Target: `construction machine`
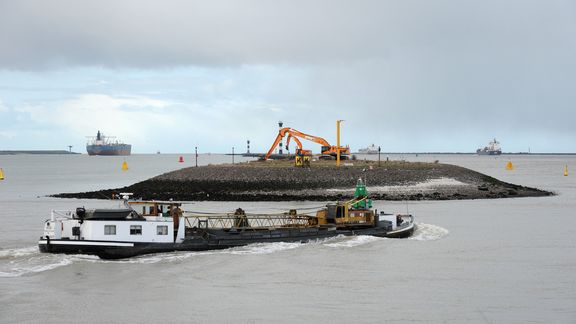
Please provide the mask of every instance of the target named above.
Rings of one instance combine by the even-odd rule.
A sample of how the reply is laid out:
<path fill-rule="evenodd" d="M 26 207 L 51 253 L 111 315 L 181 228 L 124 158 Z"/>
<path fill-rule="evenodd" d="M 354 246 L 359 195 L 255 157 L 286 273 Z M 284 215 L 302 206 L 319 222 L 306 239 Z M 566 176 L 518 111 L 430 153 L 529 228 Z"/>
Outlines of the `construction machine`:
<path fill-rule="evenodd" d="M 290 134 L 288 134 L 286 144 L 285 146 L 287 151 L 289 150 L 289 145 L 291 140 L 295 140 L 293 141 L 297 144 L 296 155 L 308 156 L 312 156 L 312 151 L 303 149 L 303 147 L 301 141 L 297 139 L 299 138 L 293 136 Z"/>
<path fill-rule="evenodd" d="M 289 145 L 292 138 L 297 145 L 297 148 L 295 152 L 295 166 L 300 167 L 310 167 L 310 162 L 312 155 L 312 151 L 303 149 L 301 141 L 296 137 L 295 137 L 290 134 L 288 134 L 286 144 L 286 150 L 289 151 Z"/>
<path fill-rule="evenodd" d="M 308 140 L 317 143 L 321 145 L 321 159 L 332 159 L 336 158 L 338 151 L 338 147 L 331 145 L 324 139 L 320 137 L 311 135 L 304 133 L 292 128 L 287 127 L 280 129 L 280 130 L 273 144 L 270 149 L 267 153 L 264 159 L 268 159 L 278 144 L 284 137 L 284 136 L 288 135 L 288 138 L 286 146 L 288 148 L 289 143 L 292 138 L 298 146 L 297 155 L 299 149 L 301 154 L 312 153 L 308 150 L 302 150 L 302 144 L 299 138 Z M 347 159 L 348 155 L 350 154 L 350 150 L 348 146 L 341 146 L 339 149 L 341 159 Z"/>

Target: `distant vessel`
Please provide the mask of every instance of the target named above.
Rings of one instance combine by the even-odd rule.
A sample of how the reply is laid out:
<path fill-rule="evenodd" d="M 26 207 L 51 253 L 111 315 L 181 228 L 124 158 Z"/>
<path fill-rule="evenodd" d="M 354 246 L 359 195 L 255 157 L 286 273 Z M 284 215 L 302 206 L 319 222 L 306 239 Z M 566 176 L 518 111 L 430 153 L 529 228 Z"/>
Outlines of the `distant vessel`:
<path fill-rule="evenodd" d="M 86 148 L 89 155 L 115 155 L 113 156 L 121 155 L 123 156 L 131 154 L 131 145 L 129 144 L 121 143 L 117 141 L 110 141 L 114 137 L 109 137 L 105 136 L 98 130 L 96 137 L 91 138 L 92 140 L 87 144 Z"/>
<path fill-rule="evenodd" d="M 502 154 L 501 147 L 500 149 L 500 144 L 495 138 L 493 141 L 489 142 L 488 146 L 485 147 L 480 149 L 477 149 L 476 153 L 479 155 L 498 155 Z"/>
<path fill-rule="evenodd" d="M 358 153 L 363 154 L 376 154 L 379 152 L 378 147 L 373 144 L 369 146 L 368 147 L 359 149 L 358 152 Z"/>

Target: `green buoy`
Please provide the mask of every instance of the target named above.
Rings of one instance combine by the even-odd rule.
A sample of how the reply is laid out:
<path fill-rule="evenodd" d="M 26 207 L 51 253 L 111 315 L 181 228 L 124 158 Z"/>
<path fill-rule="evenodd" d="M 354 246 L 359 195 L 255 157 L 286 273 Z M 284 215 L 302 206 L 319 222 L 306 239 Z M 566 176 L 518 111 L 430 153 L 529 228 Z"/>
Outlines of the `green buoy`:
<path fill-rule="evenodd" d="M 362 179 L 358 179 L 355 190 L 354 197 L 356 201 L 356 202 L 351 204 L 353 208 L 364 209 L 372 208 L 372 200 L 368 198 L 368 193 L 365 185 Z"/>

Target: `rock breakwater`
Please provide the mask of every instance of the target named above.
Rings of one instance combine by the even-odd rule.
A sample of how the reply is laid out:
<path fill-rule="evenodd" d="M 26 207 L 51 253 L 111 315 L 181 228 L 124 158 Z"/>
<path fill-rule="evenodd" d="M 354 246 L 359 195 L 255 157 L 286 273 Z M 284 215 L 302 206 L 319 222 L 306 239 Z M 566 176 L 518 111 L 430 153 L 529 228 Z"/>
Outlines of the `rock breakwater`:
<path fill-rule="evenodd" d="M 122 192 L 134 192 L 134 198 L 147 200 L 216 201 L 289 201 L 308 200 L 323 201 L 347 199 L 352 197 L 357 179 L 362 178 L 367 182 L 368 188 L 373 199 L 389 200 L 440 200 L 548 196 L 550 192 L 503 182 L 489 176 L 458 166 L 436 163 L 418 163 L 391 161 L 378 166 L 377 162 L 355 161 L 346 163 L 340 167 L 334 166 L 334 162 L 315 162 L 311 168 L 297 168 L 287 161 L 257 161 L 232 165 L 213 165 L 186 168 L 163 174 L 127 187 L 80 193 L 62 193 L 53 196 L 64 198 L 88 198 L 101 199 Z"/>

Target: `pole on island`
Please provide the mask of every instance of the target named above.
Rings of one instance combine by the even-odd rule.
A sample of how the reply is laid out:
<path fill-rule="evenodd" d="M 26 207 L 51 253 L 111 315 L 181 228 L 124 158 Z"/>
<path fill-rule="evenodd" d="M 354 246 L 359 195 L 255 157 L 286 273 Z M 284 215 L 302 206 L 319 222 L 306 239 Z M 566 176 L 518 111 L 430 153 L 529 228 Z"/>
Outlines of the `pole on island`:
<path fill-rule="evenodd" d="M 340 152 L 341 154 L 340 147 L 340 123 L 344 120 L 337 120 L 337 149 L 336 166 L 339 167 L 340 165 Z"/>

